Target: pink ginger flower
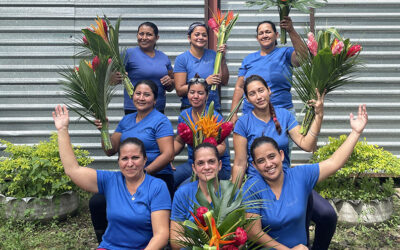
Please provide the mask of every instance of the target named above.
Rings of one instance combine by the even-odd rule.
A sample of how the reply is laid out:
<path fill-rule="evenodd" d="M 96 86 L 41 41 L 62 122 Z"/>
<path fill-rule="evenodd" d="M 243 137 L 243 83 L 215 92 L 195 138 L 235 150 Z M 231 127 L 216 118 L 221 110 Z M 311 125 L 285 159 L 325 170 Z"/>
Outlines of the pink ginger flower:
<path fill-rule="evenodd" d="M 226 137 L 229 136 L 232 131 L 234 126 L 232 122 L 226 122 L 221 125 L 221 133 L 220 138 L 218 142 L 219 143 L 220 143 L 225 140 Z"/>
<path fill-rule="evenodd" d="M 233 243 L 237 246 L 239 246 L 245 244 L 247 240 L 247 234 L 245 230 L 240 227 L 238 227 L 235 232 L 235 238 L 234 236 L 235 243 Z"/>
<path fill-rule="evenodd" d="M 307 35 L 308 37 L 307 46 L 313 56 L 316 56 L 318 51 L 318 44 L 314 37 L 314 34 L 311 32 L 310 31 Z"/>
<path fill-rule="evenodd" d="M 360 45 L 354 45 L 350 47 L 347 53 L 347 57 L 351 57 L 358 53 L 361 49 L 362 51 L 362 46 Z"/>
<path fill-rule="evenodd" d="M 214 18 L 210 18 L 208 21 L 208 25 L 214 32 L 218 32 L 219 28 L 219 26 L 215 19 Z"/>
<path fill-rule="evenodd" d="M 208 213 L 208 209 L 205 207 L 199 207 L 196 211 L 196 216 L 202 224 L 204 226 L 206 226 L 206 223 L 203 216 L 207 211 Z"/>
<path fill-rule="evenodd" d="M 86 36 L 82 36 L 84 37 L 82 39 L 84 44 L 87 45 L 89 44 L 87 40 Z"/>
<path fill-rule="evenodd" d="M 177 129 L 178 133 L 180 136 L 184 141 L 186 143 L 192 146 L 193 144 L 193 133 L 189 127 L 186 123 L 179 123 Z"/>
<path fill-rule="evenodd" d="M 331 48 L 332 54 L 335 55 L 340 54 L 342 52 L 344 45 L 344 43 L 343 42 L 338 40 L 339 39 L 335 39 L 335 40 L 332 45 Z"/>
<path fill-rule="evenodd" d="M 233 245 L 229 244 L 231 245 L 224 245 L 222 248 L 222 250 L 238 250 L 239 248 L 237 246 Z"/>
<path fill-rule="evenodd" d="M 112 58 L 109 58 L 108 60 L 108 64 L 111 64 L 112 62 Z"/>
<path fill-rule="evenodd" d="M 209 138 L 205 138 L 203 141 L 203 143 L 209 143 L 215 146 L 216 146 L 218 145 L 216 139 L 213 137 L 207 137 Z"/>
<path fill-rule="evenodd" d="M 95 71 L 99 65 L 100 63 L 99 57 L 97 56 L 95 56 L 92 61 L 92 65 L 93 71 Z"/>

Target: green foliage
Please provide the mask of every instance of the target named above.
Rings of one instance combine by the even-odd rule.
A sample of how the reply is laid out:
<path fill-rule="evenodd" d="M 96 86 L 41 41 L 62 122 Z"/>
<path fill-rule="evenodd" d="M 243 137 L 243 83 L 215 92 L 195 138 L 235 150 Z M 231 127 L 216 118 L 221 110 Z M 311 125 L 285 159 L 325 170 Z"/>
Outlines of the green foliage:
<path fill-rule="evenodd" d="M 0 162 L 0 193 L 5 195 L 19 198 L 28 197 L 41 197 L 60 194 L 64 192 L 78 189 L 65 174 L 59 155 L 57 137 L 57 133 L 51 134 L 50 141 L 43 141 L 36 145 L 31 146 L 21 145 L 15 145 L 10 142 L 0 139 L 0 143 L 6 145 L 5 152 L 9 155 Z M 80 166 L 86 166 L 94 160 L 88 157 L 89 152 L 75 147 L 74 152 Z"/>
<path fill-rule="evenodd" d="M 324 6 L 326 1 L 328 0 L 285 0 L 247 0 L 246 3 L 249 6 L 253 6 L 257 5 L 260 6 L 264 6 L 259 10 L 261 11 L 265 10 L 270 7 L 277 6 L 282 8 L 284 5 L 288 5 L 291 8 L 295 8 L 302 12 L 307 13 L 311 12 L 308 10 L 311 8 L 316 8 Z"/>
<path fill-rule="evenodd" d="M 363 141 L 359 141 L 356 145 L 352 154 L 344 167 L 335 174 L 317 185 L 316 189 L 320 194 L 326 198 L 336 198 L 352 200 L 358 200 L 369 201 L 373 199 L 381 199 L 389 197 L 394 194 L 394 184 L 393 179 L 389 178 L 381 184 L 380 178 L 372 177 L 368 177 L 367 173 L 374 173 L 400 176 L 400 159 L 396 158 L 393 154 L 375 145 L 369 145 L 365 139 Z M 338 138 L 329 137 L 329 144 L 318 149 L 314 154 L 311 160 L 312 163 L 320 162 L 329 158 L 339 147 L 346 139 L 347 135 L 343 135 Z"/>

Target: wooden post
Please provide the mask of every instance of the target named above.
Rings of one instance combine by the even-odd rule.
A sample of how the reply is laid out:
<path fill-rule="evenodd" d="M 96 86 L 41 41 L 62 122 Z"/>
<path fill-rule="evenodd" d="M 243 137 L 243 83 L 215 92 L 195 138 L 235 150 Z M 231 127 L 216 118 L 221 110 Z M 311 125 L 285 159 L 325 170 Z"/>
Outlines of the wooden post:
<path fill-rule="evenodd" d="M 315 34 L 315 10 L 316 9 L 312 8 L 310 10 L 310 31 Z"/>
<path fill-rule="evenodd" d="M 206 25 L 208 21 L 213 15 L 213 13 L 216 13 L 218 8 L 219 8 L 220 2 L 219 0 L 205 0 L 205 7 L 204 11 L 205 15 L 205 19 L 204 21 Z M 217 39 L 214 34 L 213 30 L 210 29 L 208 32 L 208 48 L 214 50 L 216 50 L 217 43 Z"/>

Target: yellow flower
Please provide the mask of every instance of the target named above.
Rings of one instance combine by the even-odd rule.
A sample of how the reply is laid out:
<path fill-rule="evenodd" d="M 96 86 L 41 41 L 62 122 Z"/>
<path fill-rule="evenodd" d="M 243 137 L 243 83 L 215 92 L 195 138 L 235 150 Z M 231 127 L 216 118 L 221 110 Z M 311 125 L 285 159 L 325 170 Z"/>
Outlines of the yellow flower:
<path fill-rule="evenodd" d="M 107 35 L 107 28 L 105 22 L 99 17 L 98 16 L 96 20 L 95 18 L 95 21 L 97 25 L 97 27 L 96 27 L 93 25 L 91 25 L 91 29 L 92 28 L 94 33 L 98 34 L 100 36 L 105 40 L 107 41 L 108 40 Z"/>
<path fill-rule="evenodd" d="M 209 115 L 206 115 L 199 117 L 199 121 L 195 124 L 197 127 L 197 129 L 202 131 L 205 137 L 206 138 L 211 137 L 216 138 L 218 135 L 218 131 L 220 127 L 222 124 L 222 122 L 217 122 L 217 117 L 213 115 L 212 117 L 208 116 Z"/>

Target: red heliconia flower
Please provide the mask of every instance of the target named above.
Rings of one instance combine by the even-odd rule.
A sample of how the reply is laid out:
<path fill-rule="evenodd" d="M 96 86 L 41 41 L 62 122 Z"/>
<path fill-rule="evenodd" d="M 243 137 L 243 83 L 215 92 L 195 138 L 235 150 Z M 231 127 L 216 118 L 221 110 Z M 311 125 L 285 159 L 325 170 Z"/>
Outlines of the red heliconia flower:
<path fill-rule="evenodd" d="M 245 244 L 247 240 L 247 234 L 245 230 L 240 227 L 238 227 L 235 232 L 235 238 L 234 236 L 235 243 L 233 243 L 237 246 L 239 246 Z"/>
<path fill-rule="evenodd" d="M 79 71 L 79 67 L 77 66 L 75 66 L 75 71 L 78 72 Z"/>
<path fill-rule="evenodd" d="M 177 129 L 179 135 L 184 141 L 186 143 L 192 146 L 193 144 L 193 133 L 189 127 L 186 123 L 179 123 Z"/>
<path fill-rule="evenodd" d="M 350 47 L 347 53 L 347 57 L 351 57 L 358 53 L 361 49 L 362 51 L 362 46 L 360 45 L 354 45 Z"/>
<path fill-rule="evenodd" d="M 221 125 L 221 133 L 220 138 L 218 142 L 219 143 L 220 143 L 225 140 L 225 138 L 229 136 L 233 129 L 234 125 L 233 123 L 229 121 L 230 122 L 226 122 Z"/>
<path fill-rule="evenodd" d="M 219 26 L 215 19 L 214 18 L 210 18 L 208 21 L 208 25 L 214 32 L 218 32 L 219 28 Z"/>
<path fill-rule="evenodd" d="M 82 36 L 84 37 L 82 39 L 84 44 L 87 45 L 89 44 L 87 40 L 86 36 Z"/>
<path fill-rule="evenodd" d="M 92 61 L 92 65 L 93 71 L 95 71 L 99 65 L 100 64 L 100 60 L 99 60 L 98 56 L 95 56 Z"/>
<path fill-rule="evenodd" d="M 108 64 L 111 64 L 112 62 L 112 58 L 109 58 L 108 60 Z"/>
<path fill-rule="evenodd" d="M 103 19 L 102 18 L 102 22 L 104 30 L 105 35 L 107 36 L 108 29 L 106 21 Z"/>
<path fill-rule="evenodd" d="M 237 246 L 233 245 L 229 244 L 231 245 L 225 245 L 220 249 L 225 250 L 238 250 L 239 248 Z"/>
<path fill-rule="evenodd" d="M 218 144 L 215 138 L 213 137 L 207 137 L 209 138 L 205 138 L 203 142 L 204 143 L 209 143 L 215 146 L 219 145 Z"/>
<path fill-rule="evenodd" d="M 209 211 L 208 210 L 206 207 L 199 207 L 196 211 L 196 216 L 202 224 L 204 226 L 206 226 L 206 223 L 204 219 L 203 214 L 204 214 Z"/>

